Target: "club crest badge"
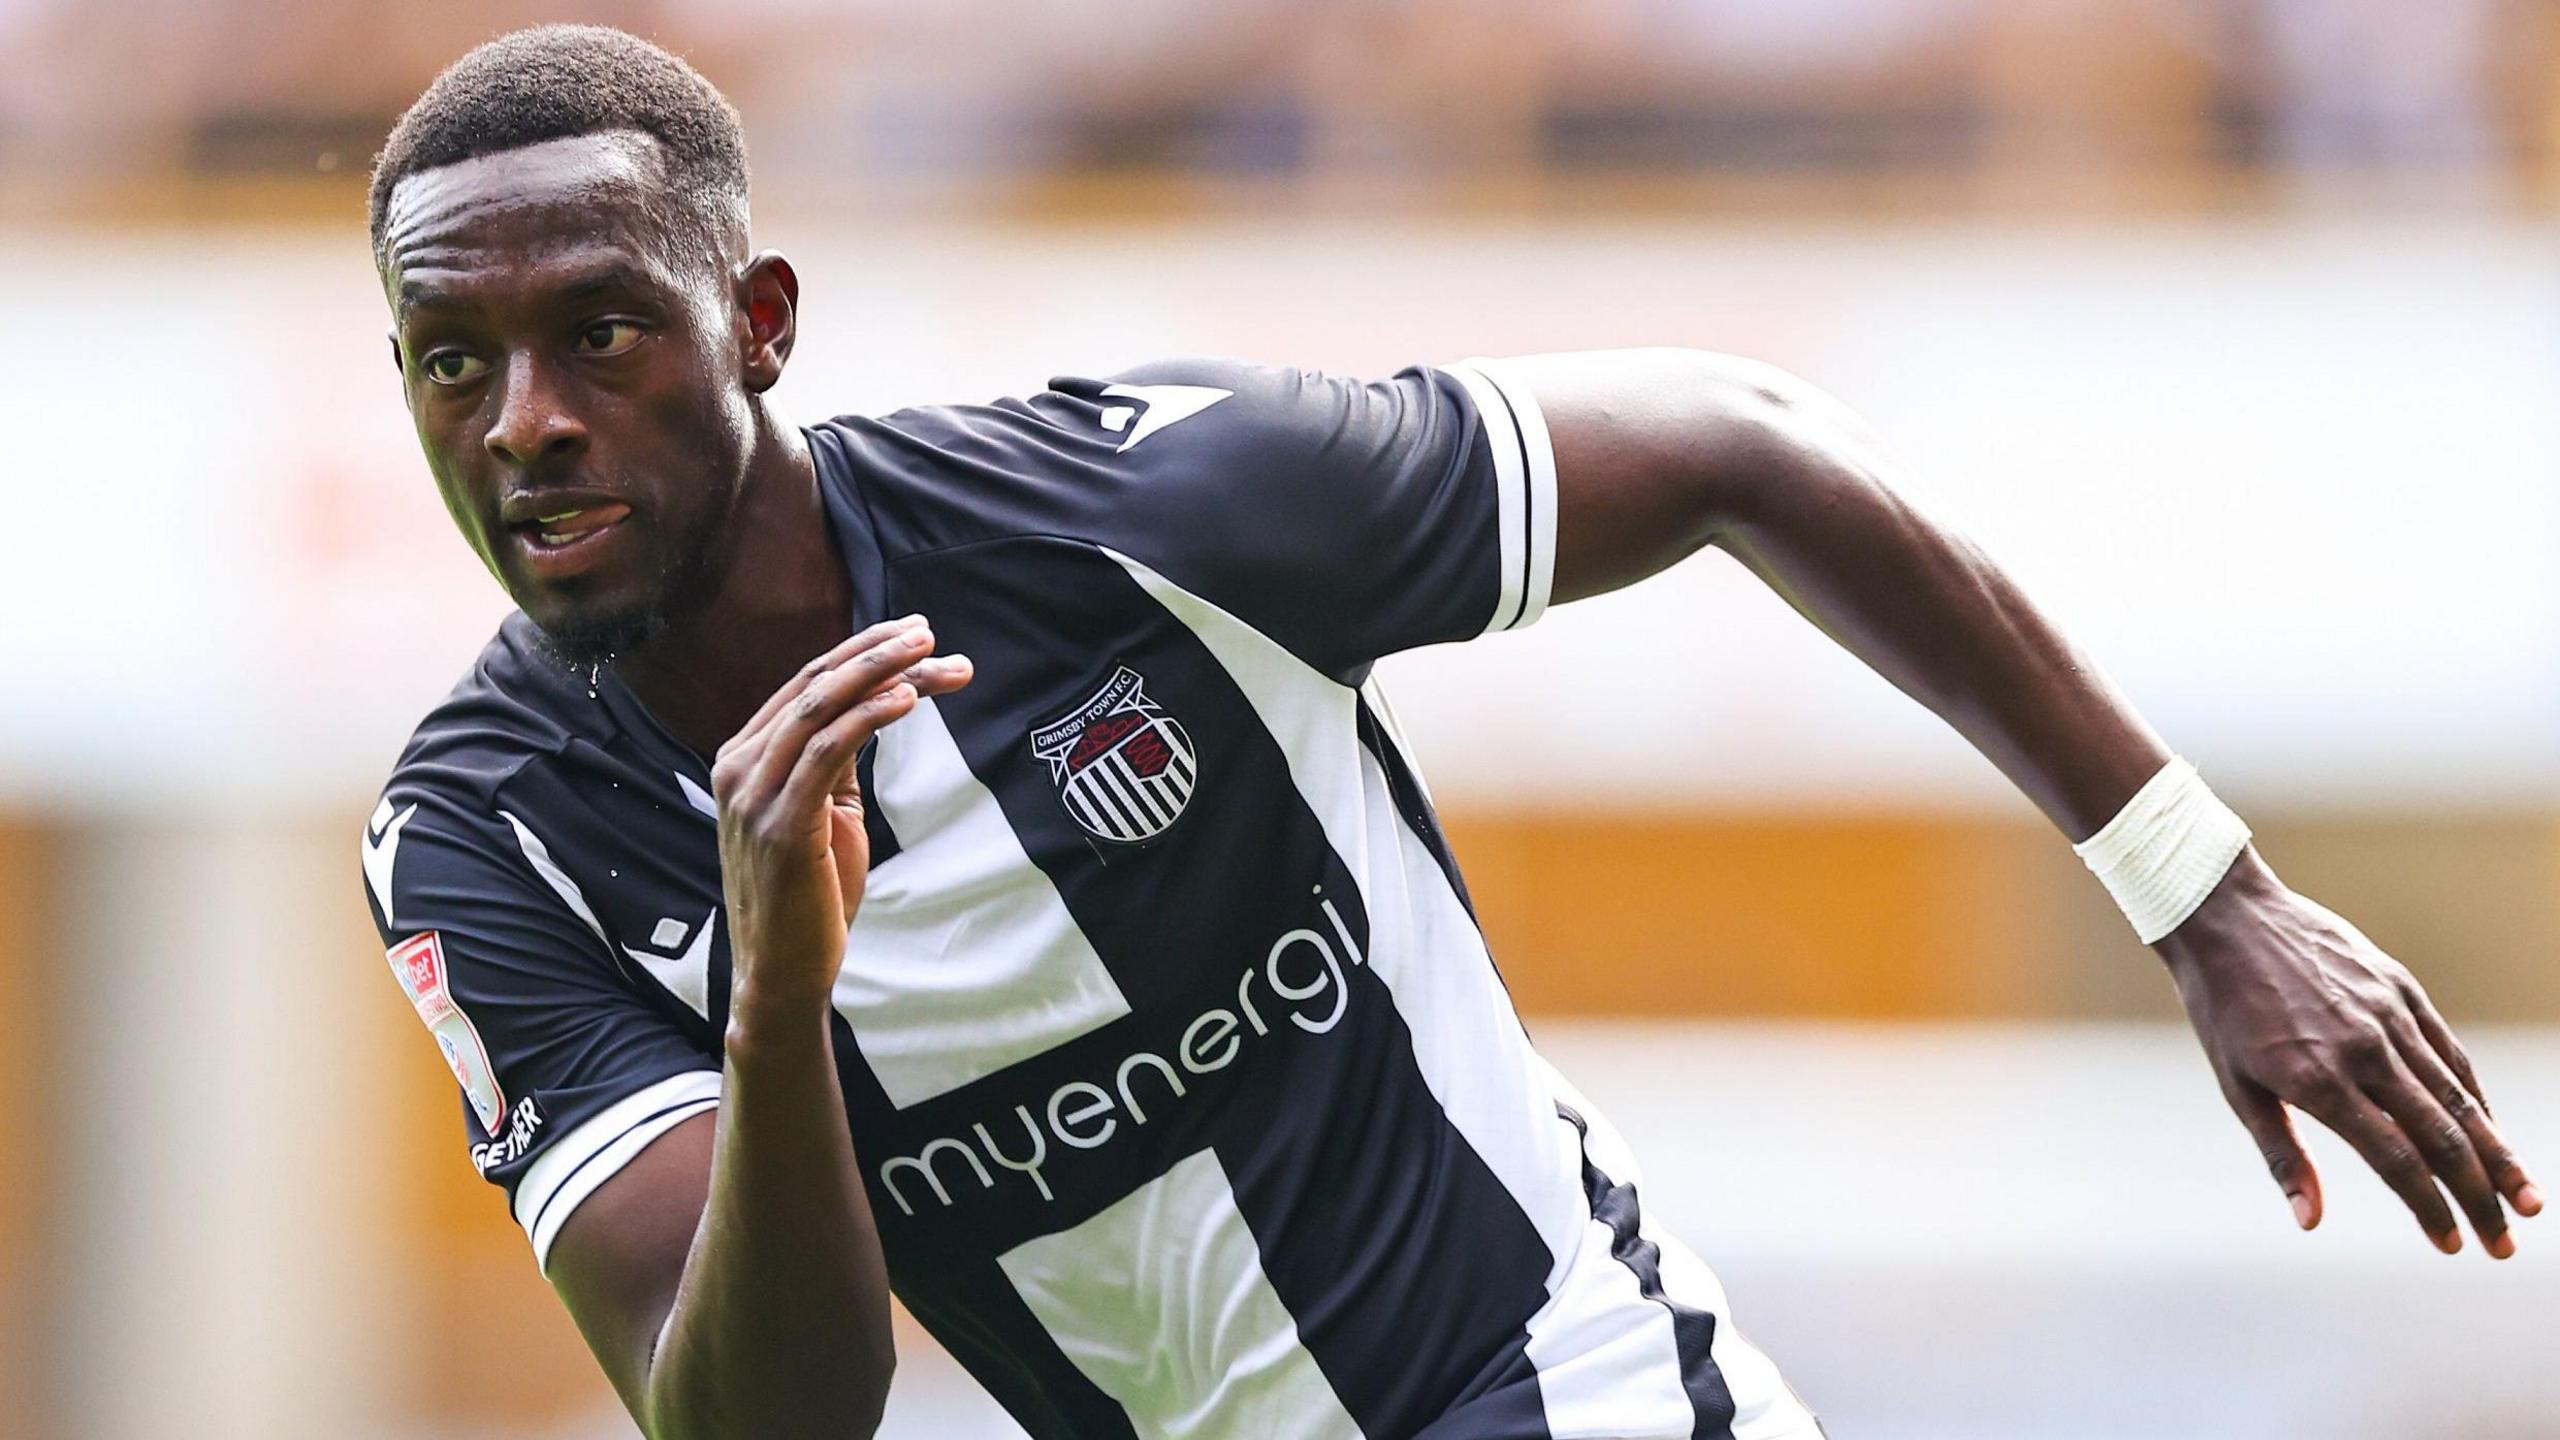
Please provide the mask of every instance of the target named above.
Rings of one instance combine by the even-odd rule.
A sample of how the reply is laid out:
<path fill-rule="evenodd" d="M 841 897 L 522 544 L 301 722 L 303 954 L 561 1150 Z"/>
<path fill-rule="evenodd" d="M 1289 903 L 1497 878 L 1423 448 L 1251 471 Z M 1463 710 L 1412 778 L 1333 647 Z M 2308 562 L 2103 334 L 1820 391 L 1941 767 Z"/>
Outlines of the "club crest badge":
<path fill-rule="evenodd" d="M 1143 677 L 1121 665 L 1097 692 L 1067 715 L 1033 731 L 1030 744 L 1035 755 L 1047 764 L 1069 814 L 1087 833 L 1117 843 L 1141 842 L 1162 833 L 1179 817 L 1197 785 L 1197 754 L 1183 726 L 1145 694 Z"/>

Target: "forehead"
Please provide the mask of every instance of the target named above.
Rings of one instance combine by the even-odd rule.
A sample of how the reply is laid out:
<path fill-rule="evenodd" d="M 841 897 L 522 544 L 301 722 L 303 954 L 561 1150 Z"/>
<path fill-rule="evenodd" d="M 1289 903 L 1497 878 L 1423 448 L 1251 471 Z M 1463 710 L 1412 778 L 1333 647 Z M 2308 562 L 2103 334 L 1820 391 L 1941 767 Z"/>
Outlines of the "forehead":
<path fill-rule="evenodd" d="M 395 311 L 403 315 L 422 305 L 466 303 L 495 297 L 491 290 L 610 272 L 630 281 L 676 284 L 667 259 L 665 200 L 654 141 L 642 134 L 610 133 L 563 138 L 484 156 L 407 176 L 396 186 L 386 204 L 384 281 Z"/>

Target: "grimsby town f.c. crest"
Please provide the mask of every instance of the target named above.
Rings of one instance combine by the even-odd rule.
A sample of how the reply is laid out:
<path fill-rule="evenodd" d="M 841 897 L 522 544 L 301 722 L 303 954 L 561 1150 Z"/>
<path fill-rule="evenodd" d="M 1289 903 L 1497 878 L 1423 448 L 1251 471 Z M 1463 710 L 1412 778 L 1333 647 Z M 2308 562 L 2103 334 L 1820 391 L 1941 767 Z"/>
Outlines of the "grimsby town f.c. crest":
<path fill-rule="evenodd" d="M 1187 733 L 1171 715 L 1147 697 L 1141 675 L 1121 665 L 1097 692 L 1065 716 L 1033 731 L 1032 752 L 1047 764 L 1068 812 L 1083 829 L 1104 840 L 1127 843 L 1146 840 L 1164 831 L 1177 819 L 1197 784 L 1197 755 Z"/>

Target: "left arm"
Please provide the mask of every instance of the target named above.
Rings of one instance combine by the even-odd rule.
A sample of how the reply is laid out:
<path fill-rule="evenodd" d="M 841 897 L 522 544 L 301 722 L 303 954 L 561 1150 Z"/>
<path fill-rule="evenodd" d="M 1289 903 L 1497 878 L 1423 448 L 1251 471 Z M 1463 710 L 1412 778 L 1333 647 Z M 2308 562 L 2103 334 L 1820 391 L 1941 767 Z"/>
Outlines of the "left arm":
<path fill-rule="evenodd" d="M 1986 554 L 1896 489 L 1901 468 L 1852 413 L 1780 370 L 1736 358 L 1684 349 L 1530 356 L 1504 362 L 1536 394 L 1552 438 L 1557 482 L 1555 601 L 1619 589 L 1711 544 L 1732 554 L 1824 632 L 1957 729 L 2076 842 L 2096 832 L 2172 757 L 2169 748 Z M 2284 1110 L 2290 1104 L 2338 1131 L 2399 1194 L 2439 1249 L 2458 1251 L 2461 1236 L 2437 1182 L 2451 1191 L 2493 1257 L 2513 1253 L 2501 1197 L 2521 1215 L 2538 1213 L 2542 1198 L 2495 1128 L 2469 1061 L 2411 973 L 2340 917 L 2283 886 L 2251 848 L 2244 850 L 2202 905 L 2156 943 L 2232 1108 L 2253 1136 L 2305 1229 L 2321 1216 L 2320 1184 Z"/>

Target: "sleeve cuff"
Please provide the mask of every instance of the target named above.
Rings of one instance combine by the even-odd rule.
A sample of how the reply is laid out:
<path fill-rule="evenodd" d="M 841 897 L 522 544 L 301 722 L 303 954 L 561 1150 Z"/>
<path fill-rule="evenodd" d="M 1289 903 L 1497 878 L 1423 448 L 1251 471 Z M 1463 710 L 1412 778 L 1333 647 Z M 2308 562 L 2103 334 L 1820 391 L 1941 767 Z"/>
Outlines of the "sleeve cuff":
<path fill-rule="evenodd" d="M 547 1271 L 548 1253 L 563 1224 L 578 1205 L 661 1135 L 689 1117 L 717 1107 L 722 1089 L 722 1073 L 706 1069 L 676 1074 L 626 1096 L 552 1142 L 530 1166 L 513 1199 L 513 1214 L 531 1241 L 538 1263 Z"/>
<path fill-rule="evenodd" d="M 1550 436 L 1532 391 L 1508 361 L 1474 358 L 1442 368 L 1466 389 L 1480 417 L 1492 458 L 1498 497 L 1501 577 L 1496 603 L 1482 633 L 1522 628 L 1538 620 L 1549 602 L 1553 574 L 1556 525 L 1556 475 Z"/>

